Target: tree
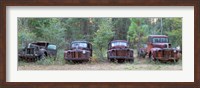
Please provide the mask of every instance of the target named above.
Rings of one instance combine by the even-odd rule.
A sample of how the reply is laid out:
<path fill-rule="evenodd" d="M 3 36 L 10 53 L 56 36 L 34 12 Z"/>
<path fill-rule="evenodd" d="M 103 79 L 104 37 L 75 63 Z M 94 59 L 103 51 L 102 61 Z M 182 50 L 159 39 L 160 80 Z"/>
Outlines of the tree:
<path fill-rule="evenodd" d="M 121 40 L 127 40 L 127 35 L 126 37 L 128 29 L 130 25 L 130 19 L 128 18 L 112 18 L 113 31 L 115 32 L 114 39 Z"/>
<path fill-rule="evenodd" d="M 145 20 L 144 18 L 133 18 L 129 19 L 131 20 L 131 25 L 129 27 L 128 34 L 127 32 L 128 35 L 127 36 L 129 43 L 130 41 L 132 46 L 135 42 L 137 45 L 137 49 L 138 51 L 141 45 L 141 41 L 143 40 L 141 40 L 145 35 L 146 37 L 146 32 L 144 32 L 148 29 L 148 25 L 144 24 Z"/>
<path fill-rule="evenodd" d="M 95 35 L 93 43 L 94 47 L 95 55 L 99 56 L 98 57 L 98 58 L 103 59 L 106 55 L 108 53 L 106 53 L 109 41 L 113 38 L 114 34 L 114 31 L 113 33 L 111 24 L 112 23 L 110 18 L 104 18 L 106 19 L 101 19 L 101 22 L 99 24 L 99 31 L 98 29 L 96 33 L 95 31 Z"/>

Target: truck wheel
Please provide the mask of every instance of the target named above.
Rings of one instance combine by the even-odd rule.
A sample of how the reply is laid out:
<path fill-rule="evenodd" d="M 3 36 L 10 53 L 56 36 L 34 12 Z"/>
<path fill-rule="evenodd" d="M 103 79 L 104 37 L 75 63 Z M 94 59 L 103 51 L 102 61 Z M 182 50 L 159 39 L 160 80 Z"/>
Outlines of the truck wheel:
<path fill-rule="evenodd" d="M 115 59 L 108 59 L 110 63 L 111 62 L 115 62 Z"/>
<path fill-rule="evenodd" d="M 128 59 L 129 63 L 134 63 L 134 59 L 129 59 L 129 61 Z"/>
<path fill-rule="evenodd" d="M 70 62 L 70 60 L 65 60 L 65 64 L 71 63 Z"/>
<path fill-rule="evenodd" d="M 152 61 L 155 61 L 156 60 L 153 56 L 152 54 L 150 57 L 151 62 Z"/>
<path fill-rule="evenodd" d="M 174 63 L 178 62 L 178 60 L 173 60 Z"/>
<path fill-rule="evenodd" d="M 46 55 L 44 53 L 40 56 L 40 60 L 42 60 L 46 59 Z"/>
<path fill-rule="evenodd" d="M 73 60 L 71 61 L 75 64 L 79 62 L 78 61 Z"/>
<path fill-rule="evenodd" d="M 141 57 L 145 58 L 146 54 L 146 53 Z"/>
<path fill-rule="evenodd" d="M 85 60 L 83 62 L 87 63 L 91 60 Z"/>
<path fill-rule="evenodd" d="M 118 63 L 122 63 L 126 60 L 122 59 L 118 59 L 118 61 L 117 59 Z"/>

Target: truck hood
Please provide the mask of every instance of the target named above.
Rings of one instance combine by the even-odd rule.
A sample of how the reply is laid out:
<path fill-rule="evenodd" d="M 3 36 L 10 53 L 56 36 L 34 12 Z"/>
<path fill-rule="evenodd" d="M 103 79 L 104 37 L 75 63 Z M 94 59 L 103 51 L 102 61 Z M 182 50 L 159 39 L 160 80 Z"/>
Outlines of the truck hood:
<path fill-rule="evenodd" d="M 155 48 L 169 48 L 169 43 L 154 43 L 153 46 Z"/>
<path fill-rule="evenodd" d="M 128 47 L 126 46 L 113 46 L 115 47 L 111 47 L 111 49 L 128 49 Z"/>
<path fill-rule="evenodd" d="M 64 53 L 71 52 L 84 52 L 82 51 L 86 52 L 89 52 L 89 50 L 77 49 L 74 49 L 70 50 L 65 50 Z"/>

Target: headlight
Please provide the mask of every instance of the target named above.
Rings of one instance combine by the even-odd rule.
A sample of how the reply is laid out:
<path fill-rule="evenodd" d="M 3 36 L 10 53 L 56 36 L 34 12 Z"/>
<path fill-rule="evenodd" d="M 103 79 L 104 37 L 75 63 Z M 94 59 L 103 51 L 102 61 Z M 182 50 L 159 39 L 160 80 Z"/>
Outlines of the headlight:
<path fill-rule="evenodd" d="M 174 50 L 174 53 L 176 53 L 176 50 Z"/>
<path fill-rule="evenodd" d="M 83 50 L 82 53 L 85 54 L 86 52 L 87 51 Z"/>

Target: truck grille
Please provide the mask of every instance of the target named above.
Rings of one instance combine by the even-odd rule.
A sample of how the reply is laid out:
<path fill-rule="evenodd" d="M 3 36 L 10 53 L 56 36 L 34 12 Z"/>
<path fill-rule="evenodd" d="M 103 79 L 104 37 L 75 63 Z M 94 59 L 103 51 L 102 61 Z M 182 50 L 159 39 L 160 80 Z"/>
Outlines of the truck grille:
<path fill-rule="evenodd" d="M 71 55 L 72 53 L 72 58 L 78 58 L 82 57 L 82 53 L 80 52 L 72 52 Z"/>
<path fill-rule="evenodd" d="M 116 51 L 116 56 L 127 56 L 127 50 L 116 50 L 115 53 Z"/>
<path fill-rule="evenodd" d="M 163 51 L 163 56 L 166 57 L 173 57 L 174 55 L 173 56 L 173 51 L 169 50 L 170 51 Z"/>
<path fill-rule="evenodd" d="M 26 54 L 34 54 L 34 48 L 27 48 L 26 50 Z"/>

